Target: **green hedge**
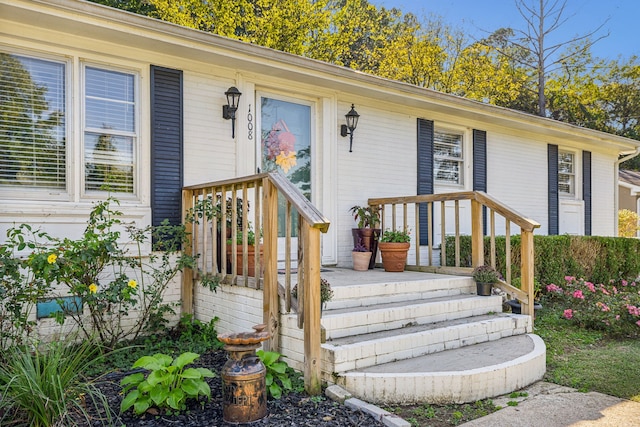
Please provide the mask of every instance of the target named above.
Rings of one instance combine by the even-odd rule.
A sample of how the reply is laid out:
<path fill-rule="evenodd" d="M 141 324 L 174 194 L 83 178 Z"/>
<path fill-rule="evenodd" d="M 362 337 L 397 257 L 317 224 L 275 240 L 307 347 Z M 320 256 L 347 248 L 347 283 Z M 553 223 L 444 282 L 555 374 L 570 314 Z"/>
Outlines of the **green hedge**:
<path fill-rule="evenodd" d="M 535 279 L 544 284 L 563 284 L 565 276 L 580 277 L 595 283 L 607 282 L 611 279 L 636 279 L 640 274 L 640 240 L 632 238 L 588 236 L 563 236 L 534 236 L 535 266 Z M 511 236 L 512 278 L 520 276 L 520 236 Z M 460 236 L 460 266 L 471 267 L 471 236 Z M 496 268 L 505 275 L 505 236 L 496 236 Z M 454 236 L 447 236 L 446 241 L 447 266 L 455 265 L 454 243 Z M 485 236 L 484 248 L 486 261 L 490 260 L 490 238 Z"/>

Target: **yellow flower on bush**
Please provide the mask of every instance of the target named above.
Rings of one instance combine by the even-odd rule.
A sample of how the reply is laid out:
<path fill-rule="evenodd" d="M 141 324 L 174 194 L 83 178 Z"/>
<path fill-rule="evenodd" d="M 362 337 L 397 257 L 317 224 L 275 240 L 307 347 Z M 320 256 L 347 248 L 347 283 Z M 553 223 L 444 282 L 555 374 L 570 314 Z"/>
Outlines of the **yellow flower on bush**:
<path fill-rule="evenodd" d="M 98 286 L 94 283 L 92 283 L 89 285 L 89 289 L 90 293 L 96 293 L 98 289 Z"/>
<path fill-rule="evenodd" d="M 135 289 L 137 286 L 137 281 L 132 279 L 128 281 L 128 286 L 131 288 Z"/>
<path fill-rule="evenodd" d="M 57 259 L 57 255 L 55 254 L 50 254 L 47 259 L 48 263 L 51 264 L 55 263 Z"/>

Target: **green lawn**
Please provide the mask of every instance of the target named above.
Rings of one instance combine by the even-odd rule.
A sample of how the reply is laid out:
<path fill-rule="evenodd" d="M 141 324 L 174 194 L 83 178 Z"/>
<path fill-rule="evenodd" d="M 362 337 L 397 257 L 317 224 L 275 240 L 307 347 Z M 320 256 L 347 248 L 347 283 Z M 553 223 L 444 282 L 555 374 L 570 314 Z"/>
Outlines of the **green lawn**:
<path fill-rule="evenodd" d="M 547 347 L 547 372 L 544 380 L 554 383 L 575 388 L 581 391 L 594 391 L 640 402 L 640 340 L 628 338 L 616 339 L 608 337 L 601 331 L 593 331 L 581 328 L 561 317 L 562 308 L 546 304 L 544 308 L 537 315 L 534 332 L 543 338 Z"/>

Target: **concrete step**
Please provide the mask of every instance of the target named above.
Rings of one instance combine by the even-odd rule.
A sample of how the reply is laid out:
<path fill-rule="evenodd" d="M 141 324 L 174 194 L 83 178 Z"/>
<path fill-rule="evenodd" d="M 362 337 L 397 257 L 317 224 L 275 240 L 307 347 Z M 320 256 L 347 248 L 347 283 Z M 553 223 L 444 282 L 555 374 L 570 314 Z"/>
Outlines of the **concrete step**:
<path fill-rule="evenodd" d="M 527 334 L 503 338 L 499 340 L 487 342 L 389 363 L 343 372 L 337 376 L 336 382 L 357 397 L 376 404 L 393 403 L 429 403 L 433 404 L 470 402 L 514 391 L 541 379 L 544 375 L 546 367 L 546 347 L 541 338 L 532 334 Z"/>
<path fill-rule="evenodd" d="M 502 311 L 502 300 L 500 296 L 480 296 L 468 294 L 424 299 L 414 298 L 408 301 L 388 302 L 373 305 L 326 310 L 323 311 L 321 322 L 326 331 L 327 340 L 349 336 L 366 334 L 386 330 L 400 329 L 408 325 L 433 323 Z"/>
<path fill-rule="evenodd" d="M 405 274 L 394 276 L 379 276 L 380 281 L 363 284 L 351 284 L 332 286 L 334 296 L 326 305 L 327 309 L 339 309 L 375 305 L 385 303 L 426 299 L 476 293 L 475 284 L 472 278 L 444 275 L 440 277 L 421 280 L 410 279 L 402 280 Z"/>
<path fill-rule="evenodd" d="M 498 339 L 514 335 L 527 333 L 532 329 L 529 316 L 498 313 L 496 314 L 474 316 L 434 323 L 409 325 L 402 328 L 332 339 L 322 345 L 323 363 L 333 367 L 333 372 L 342 372 L 424 355 Z"/>

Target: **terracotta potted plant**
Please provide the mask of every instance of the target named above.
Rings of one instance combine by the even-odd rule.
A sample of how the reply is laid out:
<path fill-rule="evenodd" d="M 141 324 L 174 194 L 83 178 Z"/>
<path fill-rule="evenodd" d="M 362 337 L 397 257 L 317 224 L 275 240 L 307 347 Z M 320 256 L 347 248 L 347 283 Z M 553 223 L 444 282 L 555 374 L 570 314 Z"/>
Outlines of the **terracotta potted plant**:
<path fill-rule="evenodd" d="M 473 279 L 476 281 L 477 289 L 477 294 L 483 296 L 487 296 L 491 295 L 493 284 L 497 283 L 500 279 L 500 274 L 492 267 L 487 265 L 483 265 L 475 268 L 472 275 Z"/>
<path fill-rule="evenodd" d="M 250 229 L 247 232 L 247 252 L 248 276 L 256 277 L 255 270 L 255 261 L 256 239 L 255 232 Z M 236 235 L 237 252 L 236 253 L 236 275 L 243 275 L 243 239 L 242 232 L 238 231 Z M 232 240 L 228 238 L 226 248 L 227 254 L 228 272 L 230 270 L 232 251 Z M 261 265 L 262 267 L 263 252 L 263 248 L 261 244 L 259 246 Z"/>
<path fill-rule="evenodd" d="M 373 269 L 375 265 L 375 260 L 377 252 L 378 242 L 381 231 L 378 227 L 380 220 L 378 208 L 370 206 L 361 206 L 355 205 L 350 210 L 358 227 L 352 229 L 353 242 L 354 247 L 360 243 L 369 251 L 372 252 L 368 268 Z"/>
<path fill-rule="evenodd" d="M 353 247 L 352 253 L 353 269 L 357 271 L 365 271 L 369 269 L 370 259 L 371 261 L 372 252 L 365 247 L 361 240 Z"/>
<path fill-rule="evenodd" d="M 410 235 L 408 229 L 402 230 L 386 230 L 382 235 L 378 246 L 380 250 L 384 269 L 389 272 L 403 272 L 406 264 L 408 251 L 410 247 Z"/>

